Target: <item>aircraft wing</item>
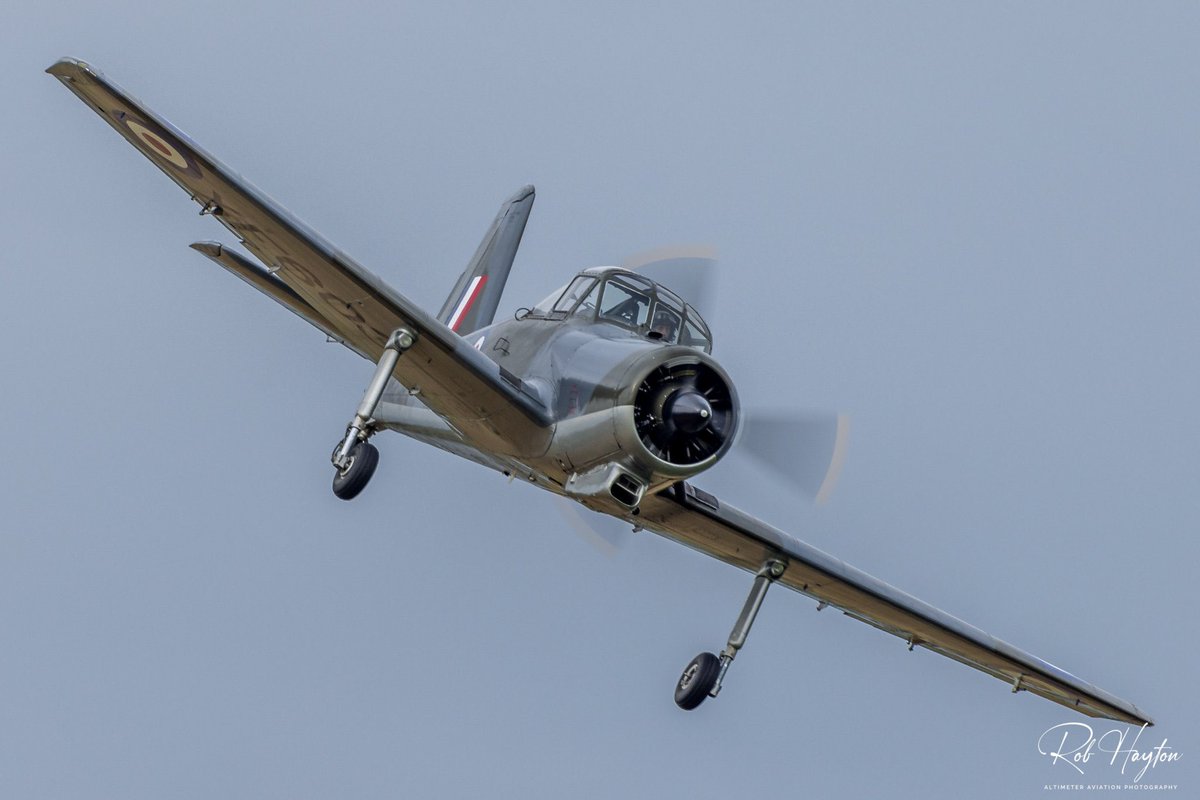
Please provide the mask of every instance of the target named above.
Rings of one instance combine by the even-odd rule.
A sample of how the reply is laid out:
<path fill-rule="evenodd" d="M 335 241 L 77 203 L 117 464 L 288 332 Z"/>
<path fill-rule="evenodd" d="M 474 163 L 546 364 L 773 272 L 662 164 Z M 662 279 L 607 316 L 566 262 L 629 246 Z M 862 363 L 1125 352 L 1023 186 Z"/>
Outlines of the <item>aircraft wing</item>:
<path fill-rule="evenodd" d="M 517 378 L 506 373 L 467 342 L 310 229 L 93 68 L 75 59 L 62 59 L 47 70 L 88 105 L 200 205 L 203 213 L 211 214 L 268 268 L 260 270 L 247 260 L 225 257 L 216 245 L 201 245 L 199 249 L 369 360 L 378 359 L 391 332 L 403 325 L 417 333 L 417 342 L 399 361 L 393 376 L 410 389 L 418 387 L 421 400 L 479 446 L 516 456 L 539 455 L 549 437 L 550 417 L 541 399 Z"/>
<path fill-rule="evenodd" d="M 777 582 L 851 616 L 898 637 L 913 647 L 922 647 L 956 660 L 1001 679 L 1015 690 L 1029 691 L 1084 714 L 1140 725 L 1154 723 L 1139 708 L 972 626 L 810 546 L 682 481 L 664 493 L 645 497 L 637 521 L 647 529 L 754 573 L 769 559 L 783 559 L 788 566 Z"/>

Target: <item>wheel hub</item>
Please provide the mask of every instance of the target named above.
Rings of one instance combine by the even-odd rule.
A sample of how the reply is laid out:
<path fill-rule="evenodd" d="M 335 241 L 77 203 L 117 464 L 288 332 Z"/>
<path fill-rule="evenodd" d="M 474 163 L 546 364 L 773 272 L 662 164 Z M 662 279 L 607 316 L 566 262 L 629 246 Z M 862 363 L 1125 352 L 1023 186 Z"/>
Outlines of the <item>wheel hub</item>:
<path fill-rule="evenodd" d="M 679 682 L 679 686 L 681 689 L 685 689 L 690 685 L 696 674 L 700 666 L 696 664 L 691 664 L 683 673 Z"/>

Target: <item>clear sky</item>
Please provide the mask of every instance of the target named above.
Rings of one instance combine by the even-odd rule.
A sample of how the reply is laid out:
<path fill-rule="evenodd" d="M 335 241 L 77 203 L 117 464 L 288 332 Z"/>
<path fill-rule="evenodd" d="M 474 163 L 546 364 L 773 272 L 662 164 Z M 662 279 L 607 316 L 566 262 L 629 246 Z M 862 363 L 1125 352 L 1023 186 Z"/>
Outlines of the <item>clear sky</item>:
<path fill-rule="evenodd" d="M 1046 797 L 1046 784 L 1131 783 L 1098 755 L 1081 775 L 1036 753 L 1042 731 L 1080 716 L 882 633 L 776 588 L 717 700 L 685 714 L 670 699 L 677 672 L 700 649 L 720 649 L 751 581 L 748 575 L 645 533 L 609 559 L 572 533 L 550 497 L 395 435 L 380 437 L 381 469 L 354 503 L 332 497 L 328 454 L 360 398 L 372 367 L 186 248 L 190 241 L 230 237 L 43 69 L 64 54 L 88 60 L 410 298 L 436 311 L 503 199 L 527 182 L 539 193 L 501 312 L 534 302 L 577 270 L 662 245 L 703 243 L 720 251 L 722 280 L 710 316 L 719 357 L 750 407 L 843 410 L 853 415 L 849 459 L 832 503 L 816 509 L 732 457 L 696 483 L 842 559 L 1137 704 L 1158 720 L 1138 748 L 1167 741 L 1182 757 L 1144 776 L 1186 798 L 1200 792 L 1196 625 L 1199 495 L 1200 117 L 1200 12 L 1194 4 L 748 4 L 350 4 L 216 3 L 19 3 L 0 10 L 0 93 L 9 111 L 0 136 L 3 343 L 0 347 L 3 527 L 0 536 L 0 797 L 599 797 Z"/>

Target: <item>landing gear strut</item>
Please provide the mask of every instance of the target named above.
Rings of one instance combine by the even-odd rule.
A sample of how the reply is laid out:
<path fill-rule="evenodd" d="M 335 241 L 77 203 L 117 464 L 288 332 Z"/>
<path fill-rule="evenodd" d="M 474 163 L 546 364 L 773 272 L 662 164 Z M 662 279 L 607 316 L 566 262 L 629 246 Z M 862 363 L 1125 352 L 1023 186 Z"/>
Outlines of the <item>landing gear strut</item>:
<path fill-rule="evenodd" d="M 745 643 L 752 625 L 771 583 L 783 575 L 787 565 L 781 560 L 772 559 L 766 562 L 756 575 L 753 585 L 740 614 L 731 632 L 726 646 L 719 656 L 706 652 L 697 655 L 685 668 L 677 683 L 675 691 L 675 702 L 681 709 L 691 710 L 697 707 L 708 697 L 716 697 L 721 688 L 722 682 L 737 652 Z"/>
<path fill-rule="evenodd" d="M 375 432 L 372 419 L 384 390 L 394 370 L 399 357 L 416 342 L 416 334 L 406 328 L 399 328 L 391 334 L 386 344 L 372 379 L 342 441 L 335 447 L 331 460 L 335 468 L 332 492 L 343 501 L 353 499 L 364 489 L 372 476 L 378 463 L 378 450 L 367 441 Z"/>

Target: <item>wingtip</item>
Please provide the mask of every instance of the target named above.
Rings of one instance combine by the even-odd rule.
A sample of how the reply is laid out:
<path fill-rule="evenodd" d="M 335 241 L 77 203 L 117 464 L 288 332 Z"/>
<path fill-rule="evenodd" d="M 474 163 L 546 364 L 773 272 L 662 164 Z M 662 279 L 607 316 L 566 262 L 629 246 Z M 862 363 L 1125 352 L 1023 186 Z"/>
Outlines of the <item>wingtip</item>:
<path fill-rule="evenodd" d="M 1156 723 L 1151 717 L 1132 704 L 1117 700 L 1122 705 L 1116 706 L 1116 710 L 1102 711 L 1095 715 L 1132 725 L 1141 725 L 1147 727 L 1154 727 Z"/>
<path fill-rule="evenodd" d="M 223 246 L 219 243 L 214 241 L 200 241 L 189 244 L 189 247 L 197 251 L 210 258 L 217 259 L 222 255 L 222 250 Z"/>
<path fill-rule="evenodd" d="M 46 69 L 46 73 L 62 79 L 74 79 L 82 75 L 97 75 L 97 71 L 84 61 L 70 57 L 63 57 Z"/>
<path fill-rule="evenodd" d="M 520 202 L 535 195 L 536 191 L 534 185 L 526 185 L 512 195 L 507 202 L 511 204 L 519 203 Z"/>

